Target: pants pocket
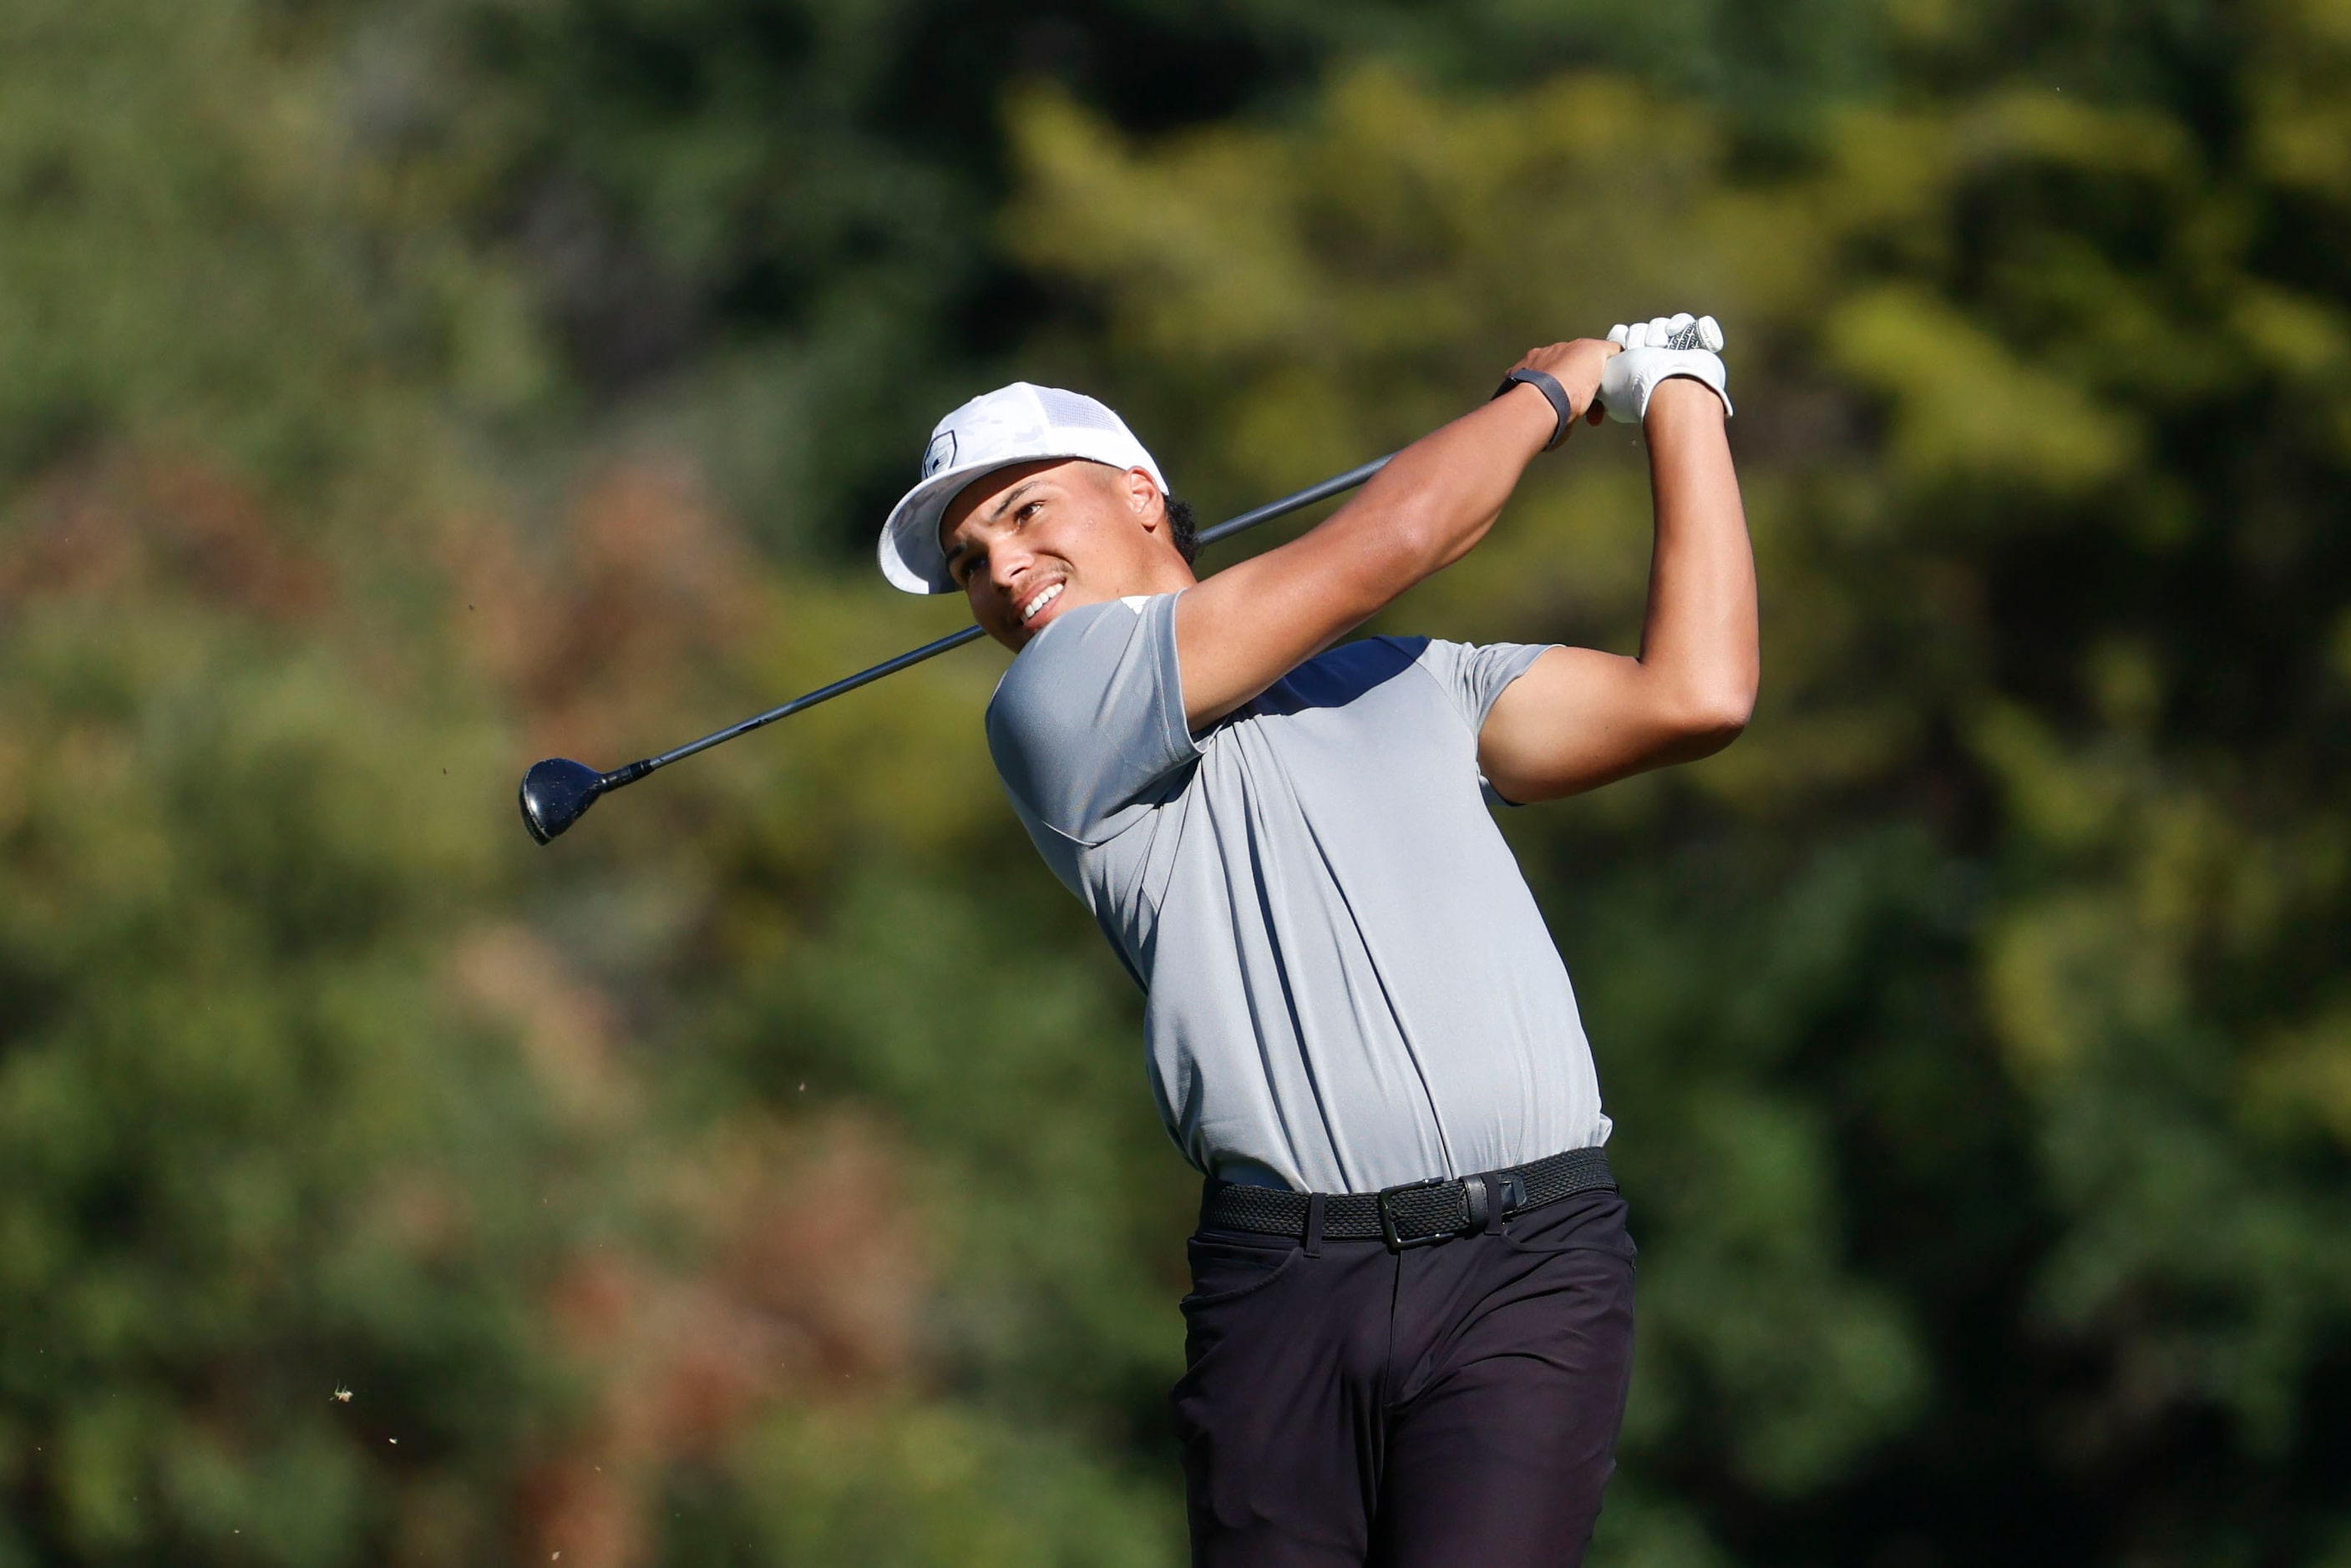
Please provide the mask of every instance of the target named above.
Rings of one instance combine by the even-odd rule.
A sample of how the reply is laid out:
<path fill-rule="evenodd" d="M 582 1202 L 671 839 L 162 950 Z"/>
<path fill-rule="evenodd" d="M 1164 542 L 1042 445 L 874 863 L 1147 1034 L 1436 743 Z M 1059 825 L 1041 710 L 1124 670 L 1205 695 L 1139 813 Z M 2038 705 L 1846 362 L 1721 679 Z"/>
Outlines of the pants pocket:
<path fill-rule="evenodd" d="M 1538 1254 L 1586 1251 L 1608 1252 L 1633 1260 L 1638 1251 L 1627 1230 L 1628 1207 L 1621 1196 L 1611 1190 L 1570 1198 L 1510 1218 L 1502 1239 L 1516 1252 Z"/>
<path fill-rule="evenodd" d="M 1178 1304 L 1187 1316 L 1198 1309 L 1238 1300 L 1268 1287 L 1289 1272 L 1304 1253 L 1295 1242 L 1259 1244 L 1196 1235 L 1186 1242 L 1193 1287 Z"/>

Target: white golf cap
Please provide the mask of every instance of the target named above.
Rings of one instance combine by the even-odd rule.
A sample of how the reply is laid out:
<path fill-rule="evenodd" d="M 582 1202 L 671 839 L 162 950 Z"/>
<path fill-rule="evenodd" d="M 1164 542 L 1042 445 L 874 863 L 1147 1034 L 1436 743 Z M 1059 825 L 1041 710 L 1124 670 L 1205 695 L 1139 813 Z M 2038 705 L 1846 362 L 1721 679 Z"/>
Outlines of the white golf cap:
<path fill-rule="evenodd" d="M 897 503 L 881 534 L 878 552 L 882 572 L 894 587 L 911 593 L 935 594 L 957 591 L 948 574 L 937 531 L 945 510 L 966 485 L 989 472 L 1030 461 L 1079 458 L 1100 462 L 1122 471 L 1139 468 L 1147 472 L 1164 495 L 1168 487 L 1155 462 L 1115 412 L 1096 399 L 1058 389 L 1017 382 L 974 399 L 946 416 L 935 428 L 923 457 L 921 481 Z"/>

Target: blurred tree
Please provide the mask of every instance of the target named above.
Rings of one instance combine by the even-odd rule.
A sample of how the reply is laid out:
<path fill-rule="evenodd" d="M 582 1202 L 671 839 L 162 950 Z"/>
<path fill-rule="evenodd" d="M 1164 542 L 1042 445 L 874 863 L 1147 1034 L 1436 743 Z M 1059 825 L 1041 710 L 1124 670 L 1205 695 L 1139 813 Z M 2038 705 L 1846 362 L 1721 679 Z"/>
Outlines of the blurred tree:
<path fill-rule="evenodd" d="M 374 293 L 358 256 L 384 228 L 337 188 L 327 85 L 281 61 L 244 6 L 93 7 L 29 4 L 0 22 L 0 483 L 7 525 L 0 553 L 0 862 L 9 892 L 0 947 L 0 1561 L 355 1563 L 395 1537 L 459 1554 L 490 1550 L 505 1532 L 496 1491 L 457 1478 L 508 1474 L 565 1402 L 559 1377 L 534 1349 L 535 1293 L 580 1216 L 539 1205 L 532 1178 L 559 1148 L 515 1060 L 437 1003 L 431 959 L 442 929 L 496 888 L 481 859 L 488 826 L 458 794 L 422 788 L 422 776 L 492 763 L 501 749 L 485 704 L 460 700 L 430 660 L 389 677 L 366 640 L 325 635 L 340 618 L 398 629 L 338 581 L 335 518 L 364 474 L 390 533 L 415 489 L 376 458 L 418 431 L 420 398 L 381 374 L 428 325 L 450 329 L 416 379 L 458 393 L 501 331 L 493 292 L 428 230 Z M 370 588 L 397 591 L 396 558 Z M 330 1402 L 339 1379 L 366 1402 Z"/>
<path fill-rule="evenodd" d="M 1868 0 L 1815 0 L 1769 7 L 1602 1 L 1534 8 L 1509 0 L 1316 5 L 1273 0 L 1193 8 L 1145 0 L 925 0 L 879 6 L 809 0 L 750 6 L 730 0 L 440 0 L 423 12 L 391 7 L 353 46 L 378 123 L 425 153 L 463 146 L 473 222 L 507 245 L 604 428 L 687 435 L 770 548 L 863 555 L 865 519 L 893 501 L 935 415 L 991 383 L 1040 327 L 1083 318 L 1051 281 L 1010 264 L 985 235 L 1011 177 L 1000 108 L 1008 88 L 1052 81 L 1126 130 L 1145 134 L 1303 102 L 1332 63 L 1370 55 L 1465 83 L 1525 83 L 1573 64 L 1626 67 L 1773 125 L 1882 83 L 1881 27 Z"/>
<path fill-rule="evenodd" d="M 1143 0 L 911 0 L 881 7 L 810 0 L 747 6 L 737 0 L 435 0 L 431 6 L 371 7 L 350 48 L 372 135 L 461 171 L 470 224 L 507 248 L 588 401 L 562 406 L 602 429 L 688 439 L 770 549 L 862 556 L 864 519 L 893 500 L 935 411 L 996 382 L 1040 329 L 1099 324 L 1053 280 L 1012 264 L 982 233 L 1014 178 L 1001 110 L 1007 90 L 1050 83 L 1128 133 L 1150 135 L 1232 117 L 1299 114 L 1328 72 L 1354 60 L 1398 63 L 1428 81 L 1476 88 L 1520 88 L 1569 69 L 1604 68 L 1719 112 L 1745 165 L 1782 160 L 1836 107 L 2006 77 L 2178 108 L 2199 128 L 2222 126 L 2236 32 L 2213 5 L 2119 6 L 2096 0 L 1952 7 L 1854 0 L 1787 0 L 1766 7 L 1700 1 L 1358 0 L 1341 5 L 1254 0 L 1202 8 Z"/>
<path fill-rule="evenodd" d="M 1163 1413 L 1189 1181 L 1151 1119 L 1128 984 L 1002 809 L 976 722 L 998 659 L 947 660 L 639 787 L 549 852 L 512 830 L 514 772 L 549 751 L 616 762 L 943 630 L 956 614 L 872 583 L 867 529 L 935 414 L 1013 362 L 1114 394 L 1207 507 L 1238 506 L 1407 438 L 1480 395 L 1526 341 L 1698 300 L 1731 325 L 1741 454 L 1770 597 L 1767 703 L 1751 735 L 1708 767 L 1510 820 L 1583 986 L 1649 1251 L 1641 1391 L 1604 1539 L 1615 1563 L 2341 1562 L 2351 1362 L 2341 1246 L 2351 1090 L 2344 759 L 2351 658 L 2344 550 L 2351 35 L 2327 5 L 1579 5 L 834 7 L 552 0 L 24 0 L 0 12 L 0 1562 L 1172 1562 L 1179 1548 Z M 1498 538 L 1395 613 L 1431 631 L 1628 644 L 1646 550 L 1637 452 L 1607 428 L 1543 470 Z"/>
<path fill-rule="evenodd" d="M 1048 1250 L 1118 1215 L 1118 1129 L 1081 1116 L 1060 1142 L 1019 1134 L 1096 1071 L 1109 975 L 1030 1012 L 1033 1064 L 964 1080 L 987 1107 L 967 1146 L 907 1147 L 957 1107 L 921 1098 L 925 1051 L 959 1052 L 950 996 L 893 1020 L 865 1079 L 842 1067 L 787 1100 L 772 1052 L 691 1054 L 687 1021 L 726 1012 L 771 963 L 812 996 L 823 964 L 885 965 L 919 927 L 860 931 L 856 912 L 905 905 L 908 866 L 1009 838 L 976 738 L 938 745 L 984 691 L 985 666 L 901 681 L 895 704 L 819 720 L 798 771 L 747 750 L 547 857 L 512 830 L 511 778 L 528 745 L 607 752 L 908 639 L 922 607 L 762 577 L 676 465 L 647 453 L 583 473 L 524 527 L 477 467 L 484 431 L 522 431 L 558 394 L 507 259 L 463 228 L 474 144 L 420 147 L 375 93 L 373 14 L 118 2 L 14 8 L 0 22 L 0 1563 L 252 1563 L 648 1562 L 740 1518 L 752 1560 L 1160 1561 L 1170 1534 L 1163 1493 L 1141 1497 L 1084 1424 L 1108 1366 L 1115 1414 L 1138 1352 L 1088 1355 L 1019 1414 L 1081 1419 L 1031 1434 L 951 1397 L 1050 1332 L 1000 1326 L 1040 1302 L 1089 1320 L 1095 1341 L 1135 1342 L 1136 1267 L 1123 1251 L 1033 1287 L 1018 1255 L 925 1312 L 943 1241 L 911 1219 L 984 1149 L 1019 1153 L 972 1184 L 994 1212 L 1040 1171 L 1066 1178 L 1079 1210 Z M 695 1507 L 714 1475 L 791 1503 L 785 1513 Z"/>

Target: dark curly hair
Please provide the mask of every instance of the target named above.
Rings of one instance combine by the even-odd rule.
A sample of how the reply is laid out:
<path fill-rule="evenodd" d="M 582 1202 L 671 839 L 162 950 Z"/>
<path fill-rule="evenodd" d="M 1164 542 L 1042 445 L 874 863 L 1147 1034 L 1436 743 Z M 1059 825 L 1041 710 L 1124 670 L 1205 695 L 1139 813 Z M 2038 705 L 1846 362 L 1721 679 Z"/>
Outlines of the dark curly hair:
<path fill-rule="evenodd" d="M 1198 530 L 1194 511 L 1189 503 L 1169 494 L 1163 494 L 1163 503 L 1169 526 L 1171 538 L 1183 560 L 1188 565 L 1194 563 L 1198 550 Z"/>

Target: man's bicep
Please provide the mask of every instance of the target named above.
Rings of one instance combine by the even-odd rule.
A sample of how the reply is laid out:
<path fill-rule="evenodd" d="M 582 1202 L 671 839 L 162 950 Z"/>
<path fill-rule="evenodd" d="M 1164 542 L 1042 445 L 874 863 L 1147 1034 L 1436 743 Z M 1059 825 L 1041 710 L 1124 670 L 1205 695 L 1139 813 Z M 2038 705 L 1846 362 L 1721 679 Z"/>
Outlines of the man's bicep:
<path fill-rule="evenodd" d="M 1656 714 L 1643 666 L 1635 659 L 1586 649 L 1556 646 L 1547 649 L 1499 695 L 1489 710 L 1478 739 L 1480 772 L 1505 799 L 1521 804 L 1572 795 L 1659 763 L 1674 734 Z"/>

